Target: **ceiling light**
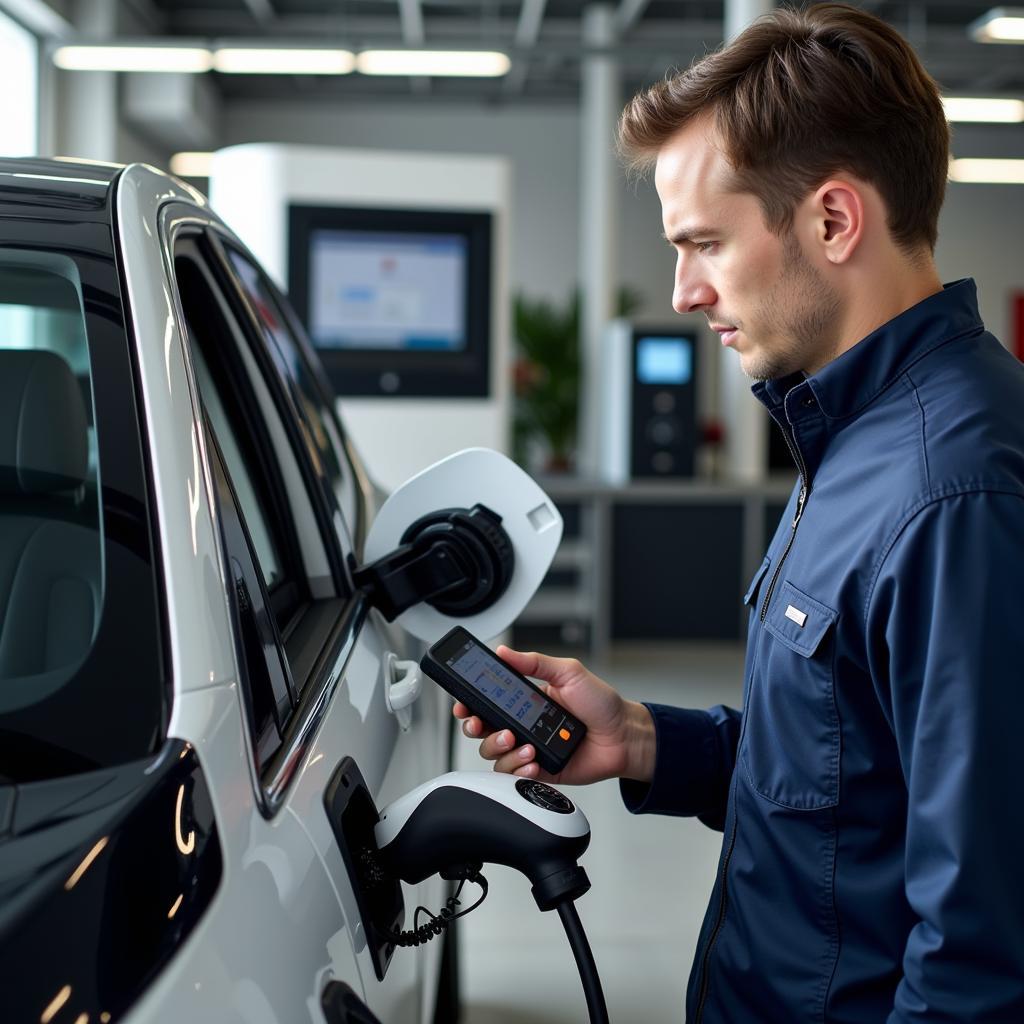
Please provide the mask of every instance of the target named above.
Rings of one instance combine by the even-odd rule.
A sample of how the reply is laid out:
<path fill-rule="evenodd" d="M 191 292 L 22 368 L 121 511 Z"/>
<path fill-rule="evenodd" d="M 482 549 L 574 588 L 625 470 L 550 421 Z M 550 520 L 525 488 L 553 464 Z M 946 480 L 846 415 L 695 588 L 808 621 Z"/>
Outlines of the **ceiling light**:
<path fill-rule="evenodd" d="M 469 51 L 383 50 L 368 50 L 359 54 L 356 60 L 356 69 L 364 75 L 396 75 L 445 77 L 456 76 L 498 77 L 507 73 L 510 67 L 510 61 L 507 55 L 501 52 Z"/>
<path fill-rule="evenodd" d="M 1024 121 L 1024 100 L 988 97 L 942 97 L 947 120 L 957 122 L 997 122 L 1014 123 Z"/>
<path fill-rule="evenodd" d="M 1009 8 L 999 7 L 992 10 L 968 26 L 968 32 L 975 41 L 986 43 L 1024 43 L 1024 8 Z"/>
<path fill-rule="evenodd" d="M 53 60 L 56 66 L 65 70 L 127 72 L 165 72 L 198 73 L 208 71 L 212 65 L 212 56 L 209 50 L 197 47 L 90 45 L 71 45 L 59 47 L 54 53 Z"/>
<path fill-rule="evenodd" d="M 189 178 L 209 178 L 213 154 L 208 152 L 184 151 L 172 155 L 170 162 L 170 169 L 172 173 L 180 177 Z"/>
<path fill-rule="evenodd" d="M 1024 159 L 992 159 L 963 158 L 951 160 L 949 177 L 952 181 L 974 183 L 1013 184 L 1024 184 Z"/>
<path fill-rule="evenodd" d="M 321 49 L 221 48 L 214 53 L 213 66 L 215 70 L 225 73 L 259 74 L 334 75 L 346 74 L 352 71 L 355 65 L 354 55 L 350 51 L 335 49 Z"/>

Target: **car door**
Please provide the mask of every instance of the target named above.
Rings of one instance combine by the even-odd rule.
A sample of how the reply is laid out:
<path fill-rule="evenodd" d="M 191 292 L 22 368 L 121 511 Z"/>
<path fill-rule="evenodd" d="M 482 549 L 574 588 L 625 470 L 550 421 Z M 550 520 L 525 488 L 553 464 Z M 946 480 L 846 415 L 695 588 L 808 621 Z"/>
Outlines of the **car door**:
<path fill-rule="evenodd" d="M 424 689 L 400 724 L 384 699 L 396 662 L 419 657 L 422 645 L 371 609 L 354 639 L 343 686 L 328 710 L 292 796 L 292 804 L 334 879 L 345 920 L 358 920 L 348 874 L 331 822 L 323 809 L 324 794 L 344 757 L 352 757 L 379 807 L 424 781 L 449 769 L 449 717 L 446 702 L 434 687 Z M 216 240 L 225 266 L 261 335 L 303 434 L 325 504 L 330 507 L 337 542 L 347 564 L 357 564 L 373 508 L 369 480 L 336 417 L 318 366 L 287 304 L 254 261 L 226 234 Z M 440 942 L 403 951 L 393 959 L 384 978 L 377 980 L 368 948 L 360 948 L 356 941 L 369 1004 L 382 1019 L 399 1024 L 429 1019 L 441 949 Z M 447 893 L 441 879 L 431 878 L 414 888 L 407 902 L 439 910 Z"/>
<path fill-rule="evenodd" d="M 214 455 L 223 465 L 240 512 L 241 533 L 254 554 L 252 571 L 245 574 L 238 559 L 228 559 L 241 606 L 257 606 L 249 634 L 241 636 L 257 782 L 267 812 L 301 830 L 316 850 L 332 880 L 340 946 L 351 942 L 339 891 L 349 885 L 322 801 L 331 772 L 345 756 L 355 757 L 370 786 L 385 799 L 401 794 L 435 772 L 421 760 L 420 729 L 400 730 L 382 699 L 389 656 L 403 657 L 411 653 L 403 633 L 361 610 L 347 577 L 344 556 L 355 553 L 342 503 L 358 523 L 363 497 L 356 478 L 346 479 L 337 425 L 313 421 L 309 384 L 284 339 L 275 339 L 269 326 L 278 324 L 268 306 L 256 306 L 214 236 L 178 219 L 173 247 L 175 277 L 189 337 L 194 376 L 203 402 Z M 386 1020 L 419 1022 L 426 949 L 404 956 L 374 989 L 373 1005 Z M 439 889 L 438 883 L 424 883 L 424 890 Z"/>

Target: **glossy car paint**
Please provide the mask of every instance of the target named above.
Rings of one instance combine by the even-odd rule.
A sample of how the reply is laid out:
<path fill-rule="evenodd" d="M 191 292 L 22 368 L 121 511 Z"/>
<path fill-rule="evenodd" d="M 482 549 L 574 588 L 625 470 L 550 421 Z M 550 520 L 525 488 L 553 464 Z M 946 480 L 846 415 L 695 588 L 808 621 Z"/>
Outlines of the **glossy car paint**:
<path fill-rule="evenodd" d="M 127 167 L 117 182 L 117 238 L 141 380 L 168 606 L 173 696 L 169 735 L 192 743 L 208 777 L 224 855 L 224 877 L 212 907 L 169 967 L 135 1007 L 131 1020 L 154 1022 L 186 1019 L 256 1021 L 320 1020 L 319 996 L 328 979 L 342 979 L 361 992 L 382 1021 L 423 1021 L 441 945 L 399 952 L 382 984 L 376 981 L 354 909 L 354 899 L 321 800 L 332 770 L 345 753 L 355 758 L 380 806 L 446 766 L 441 697 L 429 690 L 415 710 L 413 730 L 402 734 L 384 705 L 382 669 L 386 652 L 413 657 L 408 638 L 371 612 L 355 639 L 326 713 L 276 813 L 269 819 L 261 812 L 239 685 L 209 467 L 188 350 L 175 297 L 171 241 L 161 224 L 161 210 L 170 203 L 188 206 L 192 220 L 231 237 L 198 196 L 167 177 L 140 166 Z M 409 893 L 407 903 L 441 906 L 441 883 L 433 881 L 420 893 Z"/>

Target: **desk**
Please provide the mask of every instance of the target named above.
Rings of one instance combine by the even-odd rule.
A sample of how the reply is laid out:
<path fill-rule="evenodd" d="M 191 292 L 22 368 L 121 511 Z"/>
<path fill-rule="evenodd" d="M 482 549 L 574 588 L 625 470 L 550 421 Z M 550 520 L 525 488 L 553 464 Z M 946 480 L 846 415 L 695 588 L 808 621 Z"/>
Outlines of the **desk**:
<path fill-rule="evenodd" d="M 635 482 L 624 486 L 560 476 L 538 477 L 538 482 L 558 506 L 565 521 L 564 537 L 543 585 L 514 624 L 512 643 L 530 648 L 578 650 L 594 661 L 602 661 L 612 640 L 740 640 L 745 634 L 747 616 L 741 600 L 747 582 L 756 570 L 789 498 L 796 474 L 784 474 L 755 485 L 695 480 Z"/>

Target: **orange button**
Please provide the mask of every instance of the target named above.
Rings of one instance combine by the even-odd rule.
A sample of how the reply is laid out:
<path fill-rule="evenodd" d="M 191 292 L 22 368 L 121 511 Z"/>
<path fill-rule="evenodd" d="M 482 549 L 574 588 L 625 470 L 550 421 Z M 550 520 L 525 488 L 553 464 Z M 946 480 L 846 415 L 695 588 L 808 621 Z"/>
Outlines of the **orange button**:
<path fill-rule="evenodd" d="M 570 739 L 570 734 L 568 730 L 562 727 L 559 732 L 560 738 L 566 741 Z"/>

